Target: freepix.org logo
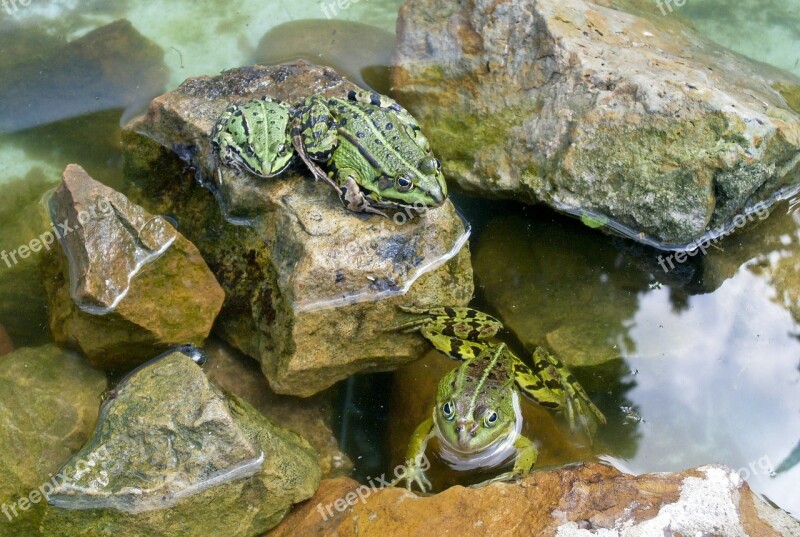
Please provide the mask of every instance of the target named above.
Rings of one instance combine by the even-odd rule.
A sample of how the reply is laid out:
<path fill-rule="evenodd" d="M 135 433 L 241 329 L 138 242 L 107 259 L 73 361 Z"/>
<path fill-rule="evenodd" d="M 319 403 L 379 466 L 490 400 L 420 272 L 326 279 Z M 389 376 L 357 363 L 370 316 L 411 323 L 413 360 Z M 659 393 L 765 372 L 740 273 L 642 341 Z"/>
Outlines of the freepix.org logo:
<path fill-rule="evenodd" d="M 0 2 L 8 15 L 13 15 L 21 8 L 25 8 L 31 5 L 32 0 L 0 0 Z"/>

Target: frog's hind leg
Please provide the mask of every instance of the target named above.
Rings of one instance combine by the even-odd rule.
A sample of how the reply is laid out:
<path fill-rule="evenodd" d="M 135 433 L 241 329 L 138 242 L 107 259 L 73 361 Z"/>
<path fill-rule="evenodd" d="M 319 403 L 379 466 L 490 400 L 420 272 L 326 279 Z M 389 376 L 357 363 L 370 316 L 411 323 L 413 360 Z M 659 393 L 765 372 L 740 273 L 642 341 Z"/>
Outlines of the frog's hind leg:
<path fill-rule="evenodd" d="M 293 141 L 300 138 L 305 149 L 307 156 L 318 162 L 327 162 L 338 144 L 338 131 L 336 121 L 328 107 L 323 99 L 312 95 L 306 99 L 303 104 L 294 110 L 295 119 L 293 123 L 292 134 Z"/>
<path fill-rule="evenodd" d="M 582 428 L 589 432 L 591 436 L 596 428 L 595 420 L 600 423 L 606 423 L 606 418 L 590 399 L 581 385 L 561 361 L 540 347 L 533 353 L 533 369 L 513 355 L 513 366 L 516 383 L 523 393 L 541 406 L 555 410 L 565 410 L 571 429 L 576 430 L 576 421 L 580 421 Z"/>

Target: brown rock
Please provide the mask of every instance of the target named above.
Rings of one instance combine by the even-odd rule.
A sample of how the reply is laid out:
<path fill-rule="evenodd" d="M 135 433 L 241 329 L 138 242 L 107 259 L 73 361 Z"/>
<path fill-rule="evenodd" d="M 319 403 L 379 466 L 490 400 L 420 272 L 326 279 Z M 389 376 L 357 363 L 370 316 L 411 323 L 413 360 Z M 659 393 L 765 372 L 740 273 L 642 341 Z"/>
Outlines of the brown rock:
<path fill-rule="evenodd" d="M 341 96 L 355 87 L 330 69 L 299 62 L 272 67 L 254 66 L 229 70 L 218 76 L 187 79 L 178 89 L 153 100 L 147 114 L 126 126 L 126 130 L 144 134 L 161 144 L 164 150 L 142 136 L 126 134 L 126 175 L 141 191 L 142 200 L 156 212 L 173 215 L 183 223 L 181 229 L 198 246 L 226 292 L 226 303 L 215 329 L 221 337 L 245 353 L 259 360 L 272 388 L 279 393 L 310 396 L 357 372 L 387 370 L 416 359 L 427 347 L 419 337 L 381 331 L 395 323 L 399 304 L 466 304 L 474 293 L 465 225 L 449 201 L 441 207 L 416 214 L 397 213 L 395 220 L 348 212 L 329 186 L 296 173 L 268 180 L 247 176 L 223 167 L 218 175 L 209 137 L 214 122 L 229 104 L 267 95 L 294 104 L 312 92 Z M 215 196 L 196 185 L 171 151 L 188 160 Z M 217 199 L 221 201 L 228 220 L 223 219 Z"/>
<path fill-rule="evenodd" d="M 14 350 L 13 342 L 5 329 L 1 324 L 0 327 L 0 357 L 11 352 Z"/>
<path fill-rule="evenodd" d="M 79 347 L 95 367 L 127 369 L 141 363 L 172 345 L 190 343 L 200 346 L 210 331 L 225 296 L 196 248 L 161 217 L 154 217 L 129 201 L 125 196 L 95 181 L 79 166 L 69 165 L 64 173 L 64 180 L 51 200 L 51 214 L 58 225 L 64 224 L 73 231 L 65 233 L 61 242 L 64 249 L 53 249 L 42 259 L 50 306 L 50 325 L 57 342 Z"/>
<path fill-rule="evenodd" d="M 357 535 L 361 537 L 453 535 L 586 537 L 599 534 L 628 536 L 705 535 L 780 537 L 800 535 L 800 523 L 758 498 L 733 470 L 720 466 L 706 466 L 676 474 L 665 473 L 630 476 L 604 464 L 588 463 L 554 470 L 535 472 L 515 484 L 493 484 L 481 489 L 453 487 L 435 496 L 421 497 L 400 488 L 373 490 L 350 479 L 324 480 L 314 497 L 293 512 L 268 535 L 272 537 L 300 535 L 333 536 Z"/>

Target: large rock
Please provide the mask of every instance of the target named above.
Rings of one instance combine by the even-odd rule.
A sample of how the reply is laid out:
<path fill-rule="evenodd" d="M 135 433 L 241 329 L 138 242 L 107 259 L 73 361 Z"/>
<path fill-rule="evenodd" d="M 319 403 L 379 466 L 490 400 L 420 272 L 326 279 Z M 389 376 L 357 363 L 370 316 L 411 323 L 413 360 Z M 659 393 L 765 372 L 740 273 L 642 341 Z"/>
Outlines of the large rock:
<path fill-rule="evenodd" d="M 593 535 L 631 537 L 673 535 L 723 535 L 727 537 L 800 537 L 800 523 L 756 496 L 734 471 L 721 466 L 707 466 L 677 474 L 627 475 L 597 462 L 570 467 L 533 473 L 516 484 L 493 484 L 481 489 L 453 487 L 435 496 L 421 497 L 400 488 L 374 489 L 345 478 L 323 481 L 315 497 L 292 513 L 269 536 L 274 537 L 301 535 L 332 536 L 336 535 L 389 536 L 464 535 L 589 537 Z"/>
<path fill-rule="evenodd" d="M 96 181 L 77 165 L 69 165 L 64 172 L 64 179 L 50 200 L 51 216 L 63 247 L 50 250 L 44 261 L 45 280 L 50 302 L 50 325 L 57 342 L 78 346 L 97 367 L 127 369 L 174 345 L 188 343 L 200 345 L 209 333 L 225 295 L 196 248 L 163 217 L 151 215 L 131 202 L 123 195 Z"/>
<path fill-rule="evenodd" d="M 313 450 L 302 437 L 273 425 L 247 403 L 235 397 L 229 399 L 207 379 L 200 367 L 184 354 L 176 352 L 157 359 L 122 381 L 104 406 L 93 439 L 61 468 L 63 478 L 49 499 L 50 506 L 41 525 L 46 535 L 81 536 L 192 536 L 225 535 L 230 537 L 257 536 L 278 523 L 294 503 L 311 497 L 318 485 L 321 473 Z"/>
<path fill-rule="evenodd" d="M 0 459 L 0 504 L 3 508 L 0 518 L 0 536 L 40 535 L 38 526 L 45 509 L 43 494 L 53 490 L 52 478 L 60 466 L 88 440 L 95 425 L 99 411 L 99 403 L 107 382 L 104 374 L 90 367 L 84 358 L 50 344 L 38 348 L 23 348 L 0 358 L 0 451 L 3 455 Z"/>
<path fill-rule="evenodd" d="M 342 96 L 354 86 L 329 69 L 300 62 L 274 67 L 246 67 L 224 72 L 221 76 L 189 79 L 176 90 L 153 100 L 148 113 L 125 128 L 152 138 L 168 152 L 142 136 L 126 134 L 126 177 L 141 189 L 143 201 L 153 210 L 178 217 L 184 232 L 200 249 L 226 292 L 226 302 L 216 328 L 221 336 L 243 352 L 258 359 L 275 392 L 309 396 L 356 372 L 386 370 L 419 357 L 426 345 L 414 336 L 380 332 L 395 322 L 398 304 L 466 304 L 472 296 L 473 288 L 465 225 L 449 201 L 444 206 L 417 214 L 397 213 L 393 219 L 355 214 L 345 209 L 330 187 L 298 174 L 267 180 L 239 175 L 224 167 L 218 176 L 208 136 L 215 121 L 230 102 L 240 102 L 267 94 L 292 103 L 313 92 Z M 172 150 L 191 162 L 201 180 L 215 192 L 216 197 L 196 185 L 185 165 L 169 155 Z M 220 199 L 228 218 L 244 226 L 225 221 L 215 199 Z"/>
<path fill-rule="evenodd" d="M 211 339 L 202 350 L 207 358 L 203 368 L 209 378 L 216 386 L 245 400 L 279 426 L 298 433 L 309 442 L 316 452 L 324 477 L 349 476 L 354 467 L 348 456 L 339 449 L 338 442 L 332 431 L 332 420 L 334 413 L 333 394 L 330 390 L 308 398 L 302 398 L 277 394 L 270 389 L 256 361 L 238 352 L 224 343 Z"/>
<path fill-rule="evenodd" d="M 96 29 L 68 44 L 48 35 L 37 35 L 34 43 L 27 43 L 28 35 L 7 46 L 3 42 L 4 57 L 0 64 L 0 77 L 3 81 L 0 91 L 0 132 L 12 132 L 96 111 L 123 108 L 149 98 L 161 91 L 166 81 L 168 72 L 163 62 L 163 50 L 138 32 L 128 20 L 119 20 Z M 24 28 L 23 33 L 36 32 L 33 28 Z M 32 48 L 36 54 L 29 53 Z"/>
<path fill-rule="evenodd" d="M 663 17 L 649 2 L 569 0 L 496 1 L 492 0 L 407 0 L 400 12 L 393 84 L 398 100 L 420 119 L 449 175 L 466 189 L 494 196 L 546 203 L 561 211 L 589 217 L 639 241 L 664 247 L 682 248 L 711 229 L 725 229 L 736 215 L 773 196 L 780 188 L 800 182 L 800 109 L 796 106 L 800 81 L 791 75 L 747 59 L 711 43 L 673 17 Z"/>

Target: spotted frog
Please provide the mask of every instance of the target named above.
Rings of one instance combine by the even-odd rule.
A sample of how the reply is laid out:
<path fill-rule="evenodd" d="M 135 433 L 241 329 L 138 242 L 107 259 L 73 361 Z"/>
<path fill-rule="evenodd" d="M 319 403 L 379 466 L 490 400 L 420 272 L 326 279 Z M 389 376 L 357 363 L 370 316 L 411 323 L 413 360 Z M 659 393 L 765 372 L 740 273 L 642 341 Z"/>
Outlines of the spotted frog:
<path fill-rule="evenodd" d="M 490 341 L 502 327 L 500 321 L 475 309 L 460 307 L 443 307 L 424 309 L 402 307 L 403 311 L 417 315 L 416 319 L 389 329 L 395 331 L 410 332 L 419 331 L 437 350 L 463 363 L 443 377 L 439 384 L 432 416 L 420 424 L 413 433 L 407 449 L 406 460 L 411 461 L 404 478 L 409 489 L 415 484 L 424 492 L 432 487 L 419 463 L 430 440 L 435 437 L 439 440 L 441 457 L 456 469 L 467 468 L 495 468 L 514 458 L 514 468 L 476 486 L 520 477 L 530 471 L 539 454 L 531 440 L 521 435 L 522 421 L 519 398 L 520 392 L 540 405 L 553 410 L 565 410 L 570 426 L 574 431 L 577 422 L 591 435 L 596 429 L 597 422 L 605 423 L 606 419 L 563 363 L 543 349 L 537 347 L 530 367 L 504 344 Z"/>
<path fill-rule="evenodd" d="M 327 182 L 334 188 L 346 207 L 353 211 L 386 215 L 381 209 L 437 207 L 443 204 L 448 193 L 440 162 L 433 156 L 430 144 L 412 115 L 392 99 L 373 92 L 351 90 L 345 99 L 315 95 L 308 96 L 301 105 L 290 107 L 271 98 L 259 99 L 229 108 L 217 122 L 212 133 L 212 144 L 222 164 L 263 177 L 271 177 L 283 172 L 297 153 L 316 178 Z"/>

